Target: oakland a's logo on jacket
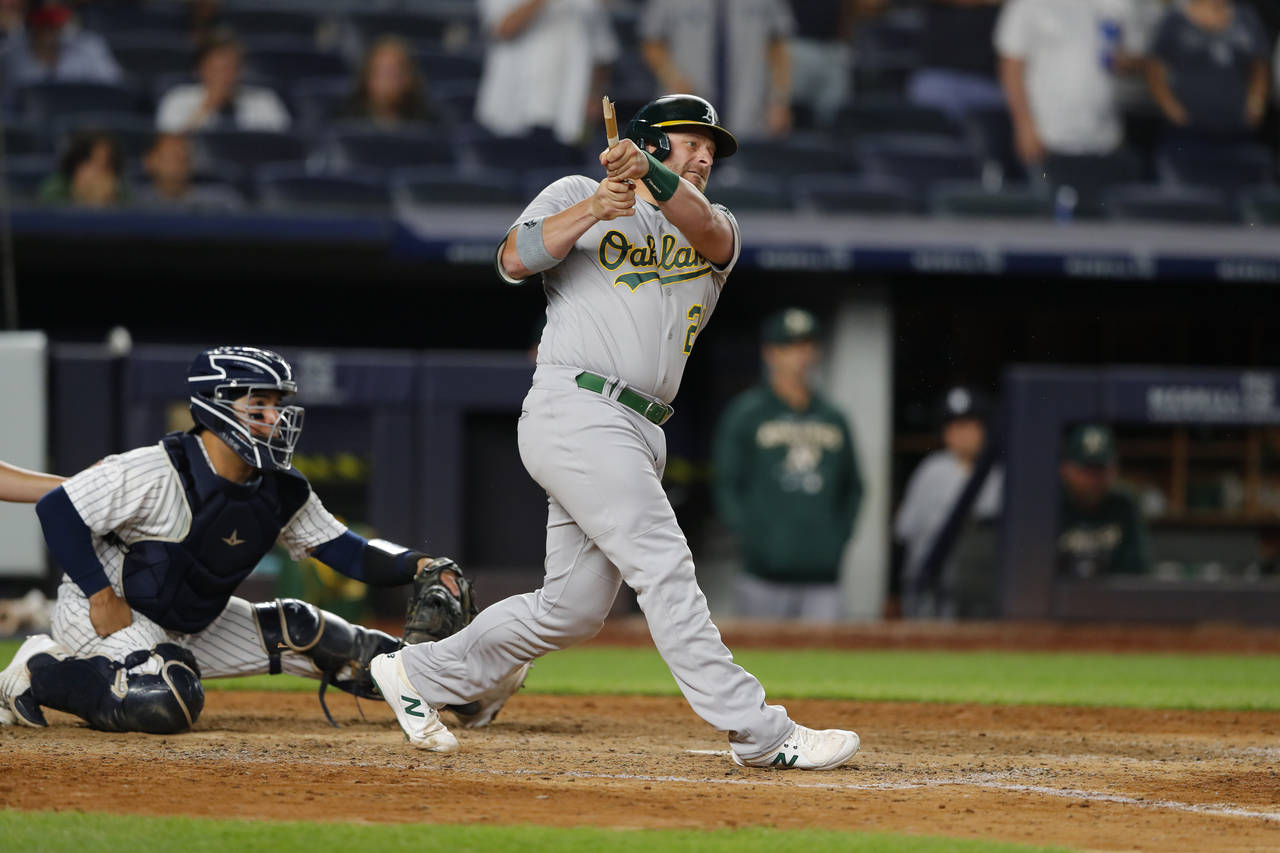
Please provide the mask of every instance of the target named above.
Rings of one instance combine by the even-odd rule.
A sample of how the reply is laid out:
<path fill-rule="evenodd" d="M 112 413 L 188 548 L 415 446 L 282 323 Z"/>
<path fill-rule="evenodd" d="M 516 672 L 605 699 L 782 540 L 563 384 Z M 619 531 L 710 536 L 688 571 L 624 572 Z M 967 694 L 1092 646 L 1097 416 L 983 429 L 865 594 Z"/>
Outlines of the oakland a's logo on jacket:
<path fill-rule="evenodd" d="M 654 282 L 665 285 L 693 280 L 710 273 L 712 268 L 705 258 L 688 245 L 678 247 L 675 235 L 662 235 L 660 251 L 653 235 L 646 235 L 645 246 L 632 244 L 624 233 L 612 229 L 602 237 L 598 250 L 598 260 L 604 268 L 611 271 L 616 270 L 625 262 L 640 271 L 617 275 L 613 286 L 625 285 L 633 292 L 645 283 Z"/>

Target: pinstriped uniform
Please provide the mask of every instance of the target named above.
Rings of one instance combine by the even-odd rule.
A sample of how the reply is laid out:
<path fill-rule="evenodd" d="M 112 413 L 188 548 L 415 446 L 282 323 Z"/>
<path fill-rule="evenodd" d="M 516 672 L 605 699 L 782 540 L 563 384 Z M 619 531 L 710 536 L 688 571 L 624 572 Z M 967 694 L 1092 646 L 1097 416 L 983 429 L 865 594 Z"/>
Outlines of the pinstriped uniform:
<path fill-rule="evenodd" d="M 92 533 L 95 552 L 115 593 L 123 598 L 122 575 L 127 546 L 140 540 L 183 541 L 190 529 L 192 514 L 182 483 L 164 448 L 158 444 L 108 457 L 64 482 L 63 487 L 79 515 Z M 89 620 L 89 602 L 77 585 L 64 575 L 53 611 L 51 635 L 78 657 L 104 655 L 118 662 L 134 651 L 152 648 L 160 642 L 175 642 L 193 651 L 205 678 L 266 673 L 269 661 L 248 602 L 233 597 L 224 611 L 202 632 L 187 635 L 170 632 L 135 610 L 132 625 L 104 638 L 97 635 Z M 312 493 L 277 537 L 293 559 L 301 559 L 309 550 L 341 535 L 347 530 Z M 287 651 L 281 656 L 284 672 L 315 677 L 319 674 L 309 659 Z M 158 672 L 158 662 L 153 658 L 132 672 Z"/>

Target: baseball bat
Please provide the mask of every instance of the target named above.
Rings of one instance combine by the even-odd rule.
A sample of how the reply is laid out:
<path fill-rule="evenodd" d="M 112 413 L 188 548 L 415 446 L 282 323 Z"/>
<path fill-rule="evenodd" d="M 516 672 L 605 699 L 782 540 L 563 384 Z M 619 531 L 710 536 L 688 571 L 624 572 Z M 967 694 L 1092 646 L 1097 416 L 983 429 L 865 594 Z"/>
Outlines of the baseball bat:
<path fill-rule="evenodd" d="M 617 122 L 613 103 L 606 94 L 603 98 L 603 114 L 605 122 L 608 144 L 610 148 L 614 147 L 619 141 Z"/>

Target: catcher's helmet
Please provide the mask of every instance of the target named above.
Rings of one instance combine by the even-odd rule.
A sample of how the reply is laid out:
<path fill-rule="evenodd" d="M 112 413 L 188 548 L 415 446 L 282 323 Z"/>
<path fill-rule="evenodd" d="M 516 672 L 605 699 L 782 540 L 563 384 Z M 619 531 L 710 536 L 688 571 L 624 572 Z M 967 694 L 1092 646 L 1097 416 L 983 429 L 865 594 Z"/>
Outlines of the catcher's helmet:
<path fill-rule="evenodd" d="M 302 428 L 304 410 L 298 406 L 273 406 L 276 418 L 266 437 L 255 433 L 245 416 L 251 418 L 265 407 L 249 407 L 244 416 L 234 408 L 233 401 L 255 390 L 275 390 L 285 396 L 297 393 L 290 364 L 276 352 L 253 347 L 229 346 L 208 349 L 197 355 L 188 369 L 190 409 L 196 423 L 218 435 L 247 463 L 258 469 L 288 469 Z"/>
<path fill-rule="evenodd" d="M 655 99 L 638 110 L 627 125 L 624 135 L 642 148 L 647 144 L 654 145 L 657 150 L 653 155 L 660 161 L 664 161 L 671 151 L 667 130 L 688 127 L 707 127 L 713 135 L 716 146 L 715 160 L 719 160 L 730 156 L 737 151 L 737 142 L 733 135 L 721 126 L 717 112 L 709 102 L 698 96 L 687 94 L 672 94 Z"/>

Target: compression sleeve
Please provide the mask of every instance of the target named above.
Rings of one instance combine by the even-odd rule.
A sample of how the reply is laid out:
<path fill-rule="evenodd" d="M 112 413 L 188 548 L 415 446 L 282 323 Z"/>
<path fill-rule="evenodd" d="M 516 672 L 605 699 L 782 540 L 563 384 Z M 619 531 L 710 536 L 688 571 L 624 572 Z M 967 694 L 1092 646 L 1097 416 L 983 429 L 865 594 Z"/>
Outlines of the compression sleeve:
<path fill-rule="evenodd" d="M 87 597 L 109 586 L 109 581 L 94 548 L 91 530 L 79 515 L 63 487 L 59 487 L 51 491 L 38 501 L 36 509 L 48 547 L 66 573 L 80 588 Z"/>
<path fill-rule="evenodd" d="M 413 579 L 419 560 L 427 555 L 378 539 L 370 541 L 348 529 L 341 535 L 315 548 L 311 555 L 335 570 L 353 579 L 375 586 L 394 586 L 410 583 Z"/>

